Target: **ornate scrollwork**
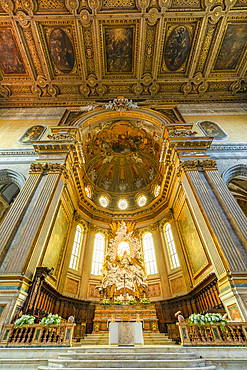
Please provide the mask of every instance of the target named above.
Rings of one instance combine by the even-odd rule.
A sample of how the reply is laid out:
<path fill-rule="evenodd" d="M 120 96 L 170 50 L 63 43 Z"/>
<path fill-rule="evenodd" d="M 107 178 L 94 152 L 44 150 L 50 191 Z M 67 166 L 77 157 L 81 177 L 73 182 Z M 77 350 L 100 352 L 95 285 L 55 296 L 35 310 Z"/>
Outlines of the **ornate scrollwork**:
<path fill-rule="evenodd" d="M 196 159 L 194 160 L 192 160 L 180 161 L 179 167 L 180 167 L 185 171 L 197 170 L 198 162 L 198 160 Z"/>
<path fill-rule="evenodd" d="M 124 96 L 120 96 L 111 101 L 109 101 L 109 103 L 104 105 L 103 107 L 106 109 L 118 111 L 124 111 L 132 109 L 139 108 L 137 104 L 132 102 L 132 100 L 127 100 L 129 99 L 122 97 Z"/>
<path fill-rule="evenodd" d="M 170 130 L 168 134 L 169 137 L 192 137 L 196 135 L 198 133 L 195 131 L 187 130 L 183 129 L 185 130 L 172 129 L 174 130 Z"/>
<path fill-rule="evenodd" d="M 0 85 L 0 95 L 4 97 L 4 98 L 8 98 L 11 94 L 11 93 L 10 89 L 6 86 L 2 85 Z"/>
<path fill-rule="evenodd" d="M 61 140 L 76 140 L 76 134 L 74 133 L 54 133 L 46 136 L 51 140 L 56 140 L 54 141 Z"/>
<path fill-rule="evenodd" d="M 44 164 L 40 163 L 36 162 L 38 163 L 32 163 L 30 164 L 30 168 L 29 172 L 30 174 L 33 173 L 43 173 L 46 168 L 47 164 L 46 163 Z"/>

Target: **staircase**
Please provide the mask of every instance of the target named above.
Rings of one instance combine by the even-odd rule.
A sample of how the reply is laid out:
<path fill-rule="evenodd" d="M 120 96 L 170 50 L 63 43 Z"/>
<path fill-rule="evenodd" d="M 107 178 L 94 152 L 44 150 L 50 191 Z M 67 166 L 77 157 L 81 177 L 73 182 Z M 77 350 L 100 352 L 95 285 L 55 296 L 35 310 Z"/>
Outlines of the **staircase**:
<path fill-rule="evenodd" d="M 113 348 L 109 347 L 79 348 L 72 348 L 67 350 L 61 351 L 57 359 L 49 359 L 47 366 L 38 366 L 38 370 L 60 370 L 63 368 L 74 370 L 82 369 L 87 370 L 113 370 L 117 369 L 130 370 L 136 369 L 141 370 L 155 370 L 159 369 L 174 370 L 181 370 L 185 369 L 190 370 L 215 370 L 216 366 L 207 366 L 205 360 L 195 355 L 196 354 L 187 353 L 183 347 L 123 347 Z"/>
<path fill-rule="evenodd" d="M 87 335 L 82 339 L 78 342 L 73 343 L 74 346 L 82 346 L 86 345 L 91 346 L 100 345 L 104 346 L 109 344 L 109 334 L 108 332 L 106 333 L 101 333 L 89 334 Z M 169 339 L 167 334 L 165 333 L 143 333 L 144 343 L 144 345 L 154 346 L 155 345 L 170 345 L 174 344 L 171 339 Z"/>

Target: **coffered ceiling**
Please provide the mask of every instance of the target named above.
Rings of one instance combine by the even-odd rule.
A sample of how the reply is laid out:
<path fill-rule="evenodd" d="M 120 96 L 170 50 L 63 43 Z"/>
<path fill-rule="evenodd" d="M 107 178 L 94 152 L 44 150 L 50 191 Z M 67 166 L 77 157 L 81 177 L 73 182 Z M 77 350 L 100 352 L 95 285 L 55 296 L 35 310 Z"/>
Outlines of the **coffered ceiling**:
<path fill-rule="evenodd" d="M 121 95 L 131 99 L 179 103 L 244 101 L 246 99 L 247 83 L 246 71 L 247 67 L 247 0 L 53 0 L 0 0 L 0 105 L 4 107 L 11 106 L 82 105 L 90 101 L 107 101 Z"/>

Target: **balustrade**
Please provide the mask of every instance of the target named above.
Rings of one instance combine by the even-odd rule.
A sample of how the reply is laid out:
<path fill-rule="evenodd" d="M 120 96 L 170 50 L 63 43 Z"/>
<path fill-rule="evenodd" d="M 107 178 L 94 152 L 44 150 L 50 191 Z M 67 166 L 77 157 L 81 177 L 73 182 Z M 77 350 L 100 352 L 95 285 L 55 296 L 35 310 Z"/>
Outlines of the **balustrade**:
<path fill-rule="evenodd" d="M 14 324 L 9 324 L 5 325 L 2 334 L 0 342 L 0 346 L 65 346 L 72 346 L 72 340 L 75 324 L 71 323 L 60 324 L 58 327 L 52 325 L 48 327 L 44 325 L 36 324 L 32 324 L 27 327 L 18 328 L 14 328 Z"/>
<path fill-rule="evenodd" d="M 239 345 L 237 346 L 246 345 L 247 347 L 247 322 L 228 322 L 224 327 L 224 329 L 218 324 L 207 326 L 199 326 L 195 324 L 189 325 L 185 322 L 176 323 L 178 324 L 181 340 L 182 345 L 187 346 L 193 346 L 216 345 Z"/>

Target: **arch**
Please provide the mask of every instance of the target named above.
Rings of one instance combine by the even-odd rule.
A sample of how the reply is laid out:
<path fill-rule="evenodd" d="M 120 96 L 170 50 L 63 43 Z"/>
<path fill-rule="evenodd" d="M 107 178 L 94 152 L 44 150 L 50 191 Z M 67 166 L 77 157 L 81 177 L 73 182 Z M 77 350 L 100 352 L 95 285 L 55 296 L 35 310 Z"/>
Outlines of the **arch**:
<path fill-rule="evenodd" d="M 0 183 L 7 183 L 10 181 L 12 181 L 14 183 L 21 189 L 24 184 L 26 180 L 24 176 L 20 173 L 11 169 L 1 169 L 0 172 Z"/>
<path fill-rule="evenodd" d="M 235 165 L 223 171 L 222 175 L 221 175 L 224 182 L 228 185 L 230 181 L 234 178 L 238 176 L 243 176 L 247 178 L 247 165 L 245 164 L 237 164 L 239 165 Z"/>

